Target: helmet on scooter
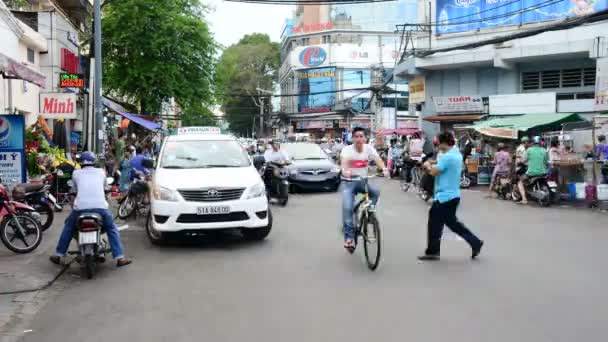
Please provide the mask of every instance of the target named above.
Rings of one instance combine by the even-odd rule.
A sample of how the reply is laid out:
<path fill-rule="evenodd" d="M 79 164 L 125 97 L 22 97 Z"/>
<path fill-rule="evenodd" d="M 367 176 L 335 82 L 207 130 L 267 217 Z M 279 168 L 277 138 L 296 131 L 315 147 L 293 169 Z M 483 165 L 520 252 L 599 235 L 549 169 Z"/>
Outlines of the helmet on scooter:
<path fill-rule="evenodd" d="M 541 140 L 540 136 L 534 136 L 532 140 L 533 142 L 533 144 L 540 144 Z"/>
<path fill-rule="evenodd" d="M 89 151 L 86 151 L 81 154 L 81 165 L 84 166 L 93 166 L 96 164 L 97 160 L 95 154 Z"/>

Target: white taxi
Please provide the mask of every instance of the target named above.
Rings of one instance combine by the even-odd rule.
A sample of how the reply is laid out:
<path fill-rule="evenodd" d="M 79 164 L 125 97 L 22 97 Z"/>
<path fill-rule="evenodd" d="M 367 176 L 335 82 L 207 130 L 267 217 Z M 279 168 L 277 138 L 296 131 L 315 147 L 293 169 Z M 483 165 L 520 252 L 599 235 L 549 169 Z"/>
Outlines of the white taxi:
<path fill-rule="evenodd" d="M 235 137 L 218 133 L 219 129 L 212 128 L 192 127 L 179 129 L 177 134 L 166 138 L 160 152 L 153 180 L 151 210 L 146 226 L 147 235 L 153 243 L 161 243 L 169 233 L 239 228 L 247 239 L 262 240 L 269 234 L 272 227 L 272 217 L 268 204 L 264 183 L 249 157 Z"/>

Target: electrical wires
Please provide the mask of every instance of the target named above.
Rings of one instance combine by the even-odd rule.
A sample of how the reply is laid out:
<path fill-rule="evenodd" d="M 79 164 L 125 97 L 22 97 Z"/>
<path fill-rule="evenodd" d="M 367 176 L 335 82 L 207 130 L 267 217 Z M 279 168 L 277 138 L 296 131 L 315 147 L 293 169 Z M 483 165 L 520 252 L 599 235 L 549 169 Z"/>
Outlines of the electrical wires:
<path fill-rule="evenodd" d="M 347 4 L 361 4 L 370 3 L 393 2 L 397 0 L 224 0 L 230 2 L 235 2 L 255 4 L 261 4 L 284 5 L 324 5 Z"/>

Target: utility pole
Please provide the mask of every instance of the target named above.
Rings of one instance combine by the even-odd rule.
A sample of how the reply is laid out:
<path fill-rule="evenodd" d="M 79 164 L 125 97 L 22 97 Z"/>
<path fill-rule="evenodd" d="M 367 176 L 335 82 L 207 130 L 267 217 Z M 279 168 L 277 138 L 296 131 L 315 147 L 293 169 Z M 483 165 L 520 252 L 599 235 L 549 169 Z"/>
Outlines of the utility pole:
<path fill-rule="evenodd" d="M 264 111 L 264 98 L 260 97 L 259 99 L 260 103 L 259 107 L 260 109 L 260 117 L 259 126 L 260 136 L 263 135 L 264 125 L 263 119 Z"/>
<path fill-rule="evenodd" d="M 102 65 L 101 48 L 102 44 L 101 25 L 101 0 L 94 0 L 94 52 L 95 64 L 94 103 L 95 123 L 96 121 L 95 130 L 96 149 L 95 150 L 99 158 L 104 158 L 103 153 L 104 152 L 103 137 L 104 130 L 103 117 L 102 88 Z"/>

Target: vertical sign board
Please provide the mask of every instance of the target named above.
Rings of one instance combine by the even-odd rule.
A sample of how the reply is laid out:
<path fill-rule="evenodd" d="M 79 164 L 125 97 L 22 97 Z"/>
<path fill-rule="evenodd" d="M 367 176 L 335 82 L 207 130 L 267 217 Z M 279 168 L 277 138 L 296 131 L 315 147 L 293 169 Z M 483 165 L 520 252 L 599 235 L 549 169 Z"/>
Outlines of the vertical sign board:
<path fill-rule="evenodd" d="M 595 101 L 594 105 L 596 111 L 608 111 L 608 57 L 597 58 L 596 67 L 596 74 L 595 97 Z"/>
<path fill-rule="evenodd" d="M 0 175 L 2 184 L 10 188 L 17 184 L 26 182 L 25 151 L 25 118 L 21 115 L 0 115 Z"/>

